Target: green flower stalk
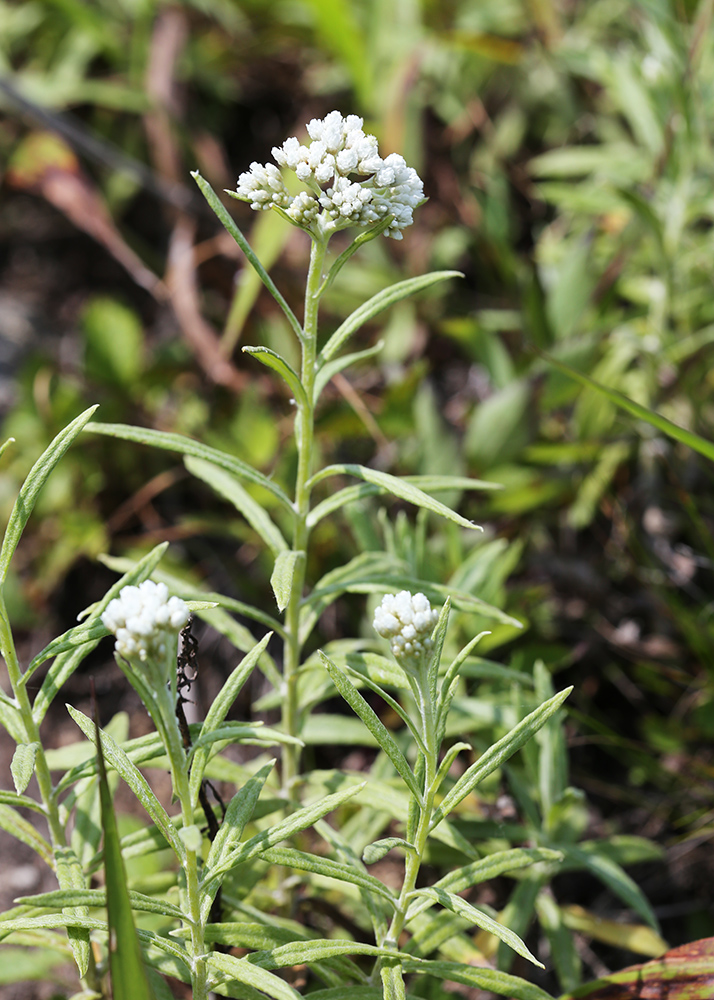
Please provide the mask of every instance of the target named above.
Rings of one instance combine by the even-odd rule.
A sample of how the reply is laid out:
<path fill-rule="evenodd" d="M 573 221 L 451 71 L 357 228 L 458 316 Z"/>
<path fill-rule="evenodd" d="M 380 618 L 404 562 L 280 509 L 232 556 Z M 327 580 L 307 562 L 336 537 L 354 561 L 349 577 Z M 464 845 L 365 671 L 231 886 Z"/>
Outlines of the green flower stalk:
<path fill-rule="evenodd" d="M 381 158 L 376 138 L 363 132 L 363 118 L 334 111 L 322 119 L 313 119 L 306 127 L 311 142 L 304 146 L 293 136 L 271 151 L 278 165 L 253 163 L 239 178 L 233 197 L 249 202 L 253 210 L 274 210 L 310 235 L 312 245 L 306 287 L 303 323 L 299 332 L 302 354 L 295 432 L 298 460 L 294 499 L 294 521 L 292 541 L 292 575 L 285 614 L 283 729 L 290 737 L 299 737 L 301 726 L 298 707 L 297 676 L 301 660 L 300 609 L 304 591 L 306 558 L 309 536 L 314 448 L 314 412 L 318 394 L 315 390 L 318 367 L 318 315 L 320 299 L 342 263 L 360 243 L 381 233 L 400 240 L 403 229 L 413 222 L 413 209 L 424 201 L 423 182 L 398 153 Z M 364 230 L 325 276 L 324 269 L 328 242 L 336 232 L 355 227 Z M 288 743 L 283 756 L 283 790 L 286 797 L 295 800 L 295 783 L 299 770 L 299 747 Z M 290 196 L 279 167 L 293 171 L 306 190 Z"/>

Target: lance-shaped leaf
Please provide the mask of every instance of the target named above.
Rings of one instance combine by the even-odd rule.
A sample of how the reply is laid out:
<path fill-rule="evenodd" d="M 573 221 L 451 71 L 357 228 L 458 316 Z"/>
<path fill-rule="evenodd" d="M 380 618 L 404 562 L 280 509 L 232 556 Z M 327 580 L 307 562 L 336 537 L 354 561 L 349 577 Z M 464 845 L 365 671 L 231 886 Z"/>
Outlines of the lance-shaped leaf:
<path fill-rule="evenodd" d="M 275 763 L 274 759 L 267 763 L 238 791 L 229 804 L 220 827 L 212 843 L 205 865 L 206 872 L 210 873 L 212 869 L 219 868 L 222 864 L 236 848 L 240 841 L 246 824 L 252 816 L 261 791 Z"/>
<path fill-rule="evenodd" d="M 283 379 L 290 389 L 297 404 L 302 407 L 307 406 L 307 398 L 299 376 L 289 364 L 280 355 L 268 348 L 264 347 L 243 346 L 242 351 L 249 354 L 266 366 L 277 372 Z"/>
<path fill-rule="evenodd" d="M 386 837 L 373 842 L 367 845 L 362 852 L 362 859 L 365 864 L 373 864 L 380 860 L 393 849 L 399 847 L 410 853 L 416 854 L 416 850 L 415 846 L 403 838 L 395 837 Z"/>
<path fill-rule="evenodd" d="M 351 336 L 363 325 L 384 310 L 402 300 L 439 282 L 455 277 L 464 277 L 459 271 L 440 271 L 404 280 L 392 285 L 376 294 L 352 313 L 331 336 L 320 353 L 320 361 L 326 361 L 333 357 L 347 339 Z"/>
<path fill-rule="evenodd" d="M 431 825 L 431 830 L 475 788 L 477 784 L 499 767 L 527 742 L 558 709 L 572 690 L 572 686 L 560 692 L 531 713 L 504 737 L 482 754 L 480 758 L 460 777 L 452 788 L 446 795 L 434 814 Z"/>
<path fill-rule="evenodd" d="M 211 867 L 207 860 L 202 888 L 204 896 L 202 911 L 206 911 L 207 916 L 212 899 L 227 872 L 267 849 L 274 847 L 298 832 L 311 826 L 364 788 L 367 782 L 362 782 L 353 786 L 331 794 L 312 804 L 297 810 L 289 816 L 240 845 L 216 862 L 216 867 Z"/>
<path fill-rule="evenodd" d="M 321 652 L 321 658 L 336 688 L 373 735 L 379 745 L 392 762 L 396 770 L 403 779 L 417 801 L 422 802 L 422 792 L 407 761 L 390 733 L 356 688 L 325 654 Z"/>
<path fill-rule="evenodd" d="M 61 890 L 80 890 L 86 888 L 86 882 L 81 864 L 73 850 L 69 847 L 57 847 L 55 849 L 55 873 Z M 88 970 L 90 957 L 90 943 L 88 930 L 69 927 L 68 932 L 68 938 L 80 978 L 84 978 Z M 87 904 L 65 904 L 63 908 L 64 912 L 74 915 L 89 916 L 89 910 Z"/>
<path fill-rule="evenodd" d="M 279 529 L 262 506 L 247 492 L 234 476 L 210 462 L 187 455 L 183 462 L 190 473 L 208 484 L 213 490 L 232 504 L 245 518 L 250 525 L 275 554 L 288 549 L 287 543 Z"/>
<path fill-rule="evenodd" d="M 111 765 L 134 792 L 144 808 L 175 852 L 178 858 L 183 859 L 185 855 L 185 849 L 181 840 L 166 811 L 142 774 L 125 753 L 106 732 L 101 731 L 102 748 L 106 761 Z M 93 739 L 94 723 L 85 715 L 68 704 L 67 711 L 88 739 Z"/>
<path fill-rule="evenodd" d="M 307 519 L 308 527 L 312 528 L 324 517 L 350 503 L 369 497 L 390 492 L 389 488 L 370 482 L 362 482 L 342 489 L 332 494 L 313 508 Z M 412 485 L 428 493 L 445 492 L 456 490 L 490 490 L 503 489 L 501 484 L 480 480 L 455 476 L 414 475 L 401 477 L 402 481 Z"/>
<path fill-rule="evenodd" d="M 714 443 L 680 426 L 658 413 L 643 406 L 616 390 L 602 384 L 581 372 L 547 354 L 541 354 L 548 363 L 573 379 L 605 396 L 613 403 L 633 416 L 646 422 L 672 439 L 681 442 L 709 459 L 714 461 Z"/>
<path fill-rule="evenodd" d="M 270 581 L 278 607 L 281 612 L 286 608 L 290 598 L 295 571 L 298 563 L 305 558 L 305 551 L 288 550 L 279 553 L 276 559 Z"/>
<path fill-rule="evenodd" d="M 424 896 L 437 902 L 450 911 L 467 920 L 496 937 L 505 943 L 517 953 L 527 959 L 540 968 L 545 968 L 532 954 L 520 937 L 508 928 L 469 903 L 460 896 L 440 888 L 429 887 L 422 889 L 415 890 L 413 898 Z"/>
<path fill-rule="evenodd" d="M 247 961 L 264 968 L 273 969 L 292 966 L 297 964 L 310 963 L 346 955 L 367 955 L 379 958 L 393 958 L 398 956 L 394 949 L 388 949 L 362 942 L 330 939 L 319 939 L 315 940 L 290 942 L 263 952 L 258 952 L 248 956 Z"/>
<path fill-rule="evenodd" d="M 15 902 L 31 906 L 53 908 L 57 907 L 80 906 L 95 908 L 105 908 L 107 899 L 107 889 L 77 889 L 55 890 L 28 896 L 18 897 Z M 180 908 L 165 900 L 129 890 L 129 897 L 133 909 L 137 911 L 159 914 L 179 920 L 185 920 L 185 914 Z"/>
<path fill-rule="evenodd" d="M 53 851 L 45 839 L 36 831 L 35 827 L 11 807 L 0 803 L 0 827 L 20 841 L 33 849 L 50 867 L 54 867 Z"/>
<path fill-rule="evenodd" d="M 431 975 L 441 980 L 459 983 L 495 993 L 508 997 L 512 1000 L 553 1000 L 552 996 L 537 986 L 518 977 L 491 969 L 471 966 L 455 962 L 446 962 L 422 959 L 405 955 L 402 959 L 403 971 Z"/>
<path fill-rule="evenodd" d="M 312 873 L 350 883 L 387 899 L 392 906 L 396 907 L 396 900 L 392 892 L 384 884 L 374 877 L 349 865 L 326 858 L 287 848 L 272 848 L 262 852 L 260 856 L 269 863 Z"/>
<path fill-rule="evenodd" d="M 209 183 L 196 170 L 190 174 L 196 182 L 208 203 L 224 227 L 240 247 L 246 257 L 284 313 L 294 331 L 300 339 L 303 334 L 302 327 L 282 295 L 277 288 L 248 242 Z M 232 196 L 234 192 L 226 192 Z"/>
<path fill-rule="evenodd" d="M 429 696 L 433 707 L 437 702 L 437 691 L 439 667 L 448 624 L 451 605 L 451 599 L 447 598 L 440 612 L 436 627 L 433 633 L 433 648 L 429 656 L 428 673 Z"/>
<path fill-rule="evenodd" d="M 282 489 L 270 479 L 247 464 L 234 456 L 178 434 L 122 424 L 101 424 L 93 422 L 87 426 L 87 430 L 97 433 L 181 454 L 185 456 L 190 455 L 212 463 L 224 469 L 238 478 L 261 486 L 270 492 L 292 514 L 294 510 L 289 499 Z"/>
<path fill-rule="evenodd" d="M 581 851 L 576 847 L 563 847 L 564 862 L 563 866 L 564 870 L 583 869 L 594 875 L 609 888 L 628 906 L 641 916 L 651 928 L 659 933 L 659 924 L 652 908 L 639 887 L 615 861 L 605 855 Z"/>
<path fill-rule="evenodd" d="M 316 298 L 320 299 L 324 293 L 330 286 L 339 272 L 355 252 L 363 246 L 385 232 L 393 220 L 393 216 L 389 215 L 369 229 L 361 232 L 333 263 L 328 274 L 324 279 L 318 291 Z"/>
<path fill-rule="evenodd" d="M 0 551 L 0 586 L 4 583 L 12 556 L 34 507 L 38 495 L 50 474 L 75 439 L 86 425 L 97 408 L 96 405 L 87 409 L 63 429 L 54 439 L 35 463 L 23 484 L 13 507 L 7 526 Z"/>
<path fill-rule="evenodd" d="M 273 633 L 269 633 L 260 640 L 231 673 L 211 705 L 201 728 L 199 736 L 201 744 L 195 751 L 190 774 L 191 801 L 195 804 L 210 752 L 206 739 L 221 726 L 240 691 L 260 658 Z"/>
<path fill-rule="evenodd" d="M 334 475 L 350 475 L 375 485 L 398 498 L 422 508 L 429 510 L 464 527 L 474 530 L 484 530 L 479 526 L 463 517 L 406 480 L 364 466 L 352 464 L 340 464 L 326 467 L 315 474 L 309 482 L 310 487 Z"/>
<path fill-rule="evenodd" d="M 207 958 L 207 963 L 211 971 L 212 987 L 233 979 L 249 988 L 245 996 L 257 1000 L 256 990 L 275 1000 L 301 1000 L 300 994 L 281 978 L 266 970 L 249 962 L 247 958 L 237 958 L 232 955 L 210 952 Z"/>

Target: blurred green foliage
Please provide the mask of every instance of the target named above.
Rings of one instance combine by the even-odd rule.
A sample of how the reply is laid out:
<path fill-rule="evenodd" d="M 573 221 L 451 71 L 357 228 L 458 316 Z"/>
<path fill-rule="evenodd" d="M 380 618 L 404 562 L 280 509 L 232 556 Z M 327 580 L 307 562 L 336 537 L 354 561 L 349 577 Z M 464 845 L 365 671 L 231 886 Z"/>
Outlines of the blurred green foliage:
<path fill-rule="evenodd" d="M 352 383 L 334 383 L 317 427 L 322 453 L 405 473 L 465 473 L 503 485 L 500 491 L 462 498 L 461 509 L 490 525 L 486 538 L 474 541 L 425 519 L 410 527 L 401 511 L 387 524 L 367 506 L 352 513 L 346 533 L 325 522 L 318 531 L 312 578 L 379 544 L 409 563 L 417 578 L 457 586 L 517 617 L 525 628 L 495 624 L 472 689 L 488 704 L 495 665 L 532 675 L 535 661 L 576 681 L 573 770 L 601 810 L 633 831 L 650 815 L 650 829 L 673 850 L 711 836 L 711 754 L 701 752 L 712 734 L 714 628 L 710 612 L 713 507 L 709 463 L 550 366 L 539 349 L 710 440 L 714 429 L 710 360 L 714 336 L 711 271 L 714 248 L 714 37 L 711 0 L 594 0 L 572 3 L 527 0 L 293 0 L 196 0 L 171 7 L 151 0 L 0 2 L 0 74 L 23 98 L 50 113 L 73 111 L 68 138 L 126 242 L 163 278 L 174 220 L 164 185 L 183 184 L 195 164 L 222 187 L 303 121 L 334 108 L 362 114 L 387 150 L 399 150 L 423 173 L 430 199 L 402 245 L 369 245 L 340 276 L 327 298 L 328 327 L 400 274 L 457 266 L 467 275 L 459 287 L 439 288 L 384 315 L 379 379 L 369 361 Z M 291 407 L 249 359 L 233 356 L 244 381 L 240 394 L 212 384 L 165 299 L 150 296 L 122 272 L 96 275 L 86 245 L 79 255 L 87 274 L 72 277 L 66 301 L 57 287 L 33 293 L 46 315 L 62 304 L 60 328 L 74 348 L 59 354 L 45 336 L 25 355 L 3 431 L 23 445 L 5 454 L 0 499 L 5 514 L 36 455 L 79 408 L 99 400 L 104 421 L 125 420 L 189 434 L 231 451 L 281 479 L 293 456 L 277 458 Z M 269 607 L 269 566 L 258 559 L 253 533 L 159 455 L 94 440 L 70 452 L 39 501 L 35 530 L 22 551 L 28 578 L 17 583 L 16 613 L 30 623 L 77 559 L 113 548 L 135 554 L 168 535 L 177 541 L 175 559 L 222 575 L 221 590 L 260 592 Z M 287 329 L 244 270 L 234 282 L 235 260 L 206 253 L 199 268 L 203 311 L 230 352 L 241 342 L 263 343 L 289 356 Z M 307 253 L 278 218 L 249 216 L 239 217 L 288 290 Z M 29 129 L 49 124 L 1 90 L 0 151 L 18 157 Z M 525 793 L 538 765 L 524 775 L 508 774 L 512 792 L 533 830 L 547 823 L 545 803 Z M 534 891 L 529 904 L 559 948 L 564 910 Z M 15 243 L 37 243 L 38 270 L 54 242 L 15 223 L 2 238 L 8 261 Z M 671 934 L 682 938 L 714 931 L 699 897 Z M 169 167 L 150 123 L 163 113 Z M 576 960 L 563 951 L 561 982 L 571 988 Z M 503 678 L 493 691 L 494 712 L 511 694 Z M 171 64 L 162 88 L 151 83 L 164 55 Z M 340 618 L 325 621 L 323 639 L 338 638 Z M 87 152 L 87 135 L 105 141 L 100 153 Z M 202 240 L 216 234 L 199 216 Z M 360 616 L 363 608 L 349 605 L 338 614 Z"/>

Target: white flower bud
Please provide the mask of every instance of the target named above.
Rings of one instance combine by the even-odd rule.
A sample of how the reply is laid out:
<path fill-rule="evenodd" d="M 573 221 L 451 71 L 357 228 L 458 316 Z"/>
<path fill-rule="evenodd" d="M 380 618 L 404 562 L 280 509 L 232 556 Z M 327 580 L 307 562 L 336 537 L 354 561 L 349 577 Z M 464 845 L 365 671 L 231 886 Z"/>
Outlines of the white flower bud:
<path fill-rule="evenodd" d="M 146 580 L 138 586 L 127 586 L 122 589 L 118 598 L 111 601 L 102 616 L 102 621 L 106 628 L 116 636 L 116 652 L 124 658 L 145 662 L 150 659 L 161 660 L 166 654 L 168 641 L 172 633 L 177 634 L 188 624 L 189 610 L 185 602 L 176 596 L 170 597 L 166 584 Z"/>
<path fill-rule="evenodd" d="M 391 650 L 395 658 L 405 668 L 419 664 L 423 658 L 431 649 L 433 645 L 431 634 L 438 620 L 438 612 L 431 608 L 429 601 L 422 593 L 412 594 L 405 590 L 395 595 L 386 595 L 375 612 L 373 625 L 378 634 L 390 640 Z"/>

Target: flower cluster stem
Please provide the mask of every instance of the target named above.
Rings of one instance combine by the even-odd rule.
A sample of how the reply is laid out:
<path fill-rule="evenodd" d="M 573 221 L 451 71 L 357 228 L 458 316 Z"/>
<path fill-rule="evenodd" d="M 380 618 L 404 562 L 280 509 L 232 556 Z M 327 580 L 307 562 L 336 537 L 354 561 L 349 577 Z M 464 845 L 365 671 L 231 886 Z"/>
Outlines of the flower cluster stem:
<path fill-rule="evenodd" d="M 286 637 L 284 649 L 283 677 L 284 691 L 282 724 L 285 732 L 291 736 L 300 737 L 300 719 L 297 682 L 302 649 L 302 640 L 300 634 L 300 613 L 305 580 L 309 530 L 307 521 L 310 510 L 311 489 L 309 484 L 314 458 L 314 394 L 316 373 L 318 312 L 327 242 L 327 238 L 313 238 L 306 288 L 303 333 L 301 340 L 302 357 L 301 380 L 306 395 L 303 402 L 296 401 L 297 408 L 295 433 L 298 457 L 294 502 L 295 509 L 292 550 L 300 555 L 296 560 L 285 618 Z M 284 796 L 290 800 L 296 799 L 296 781 L 300 767 L 300 750 L 297 744 L 287 744 L 284 749 L 282 781 Z"/>

